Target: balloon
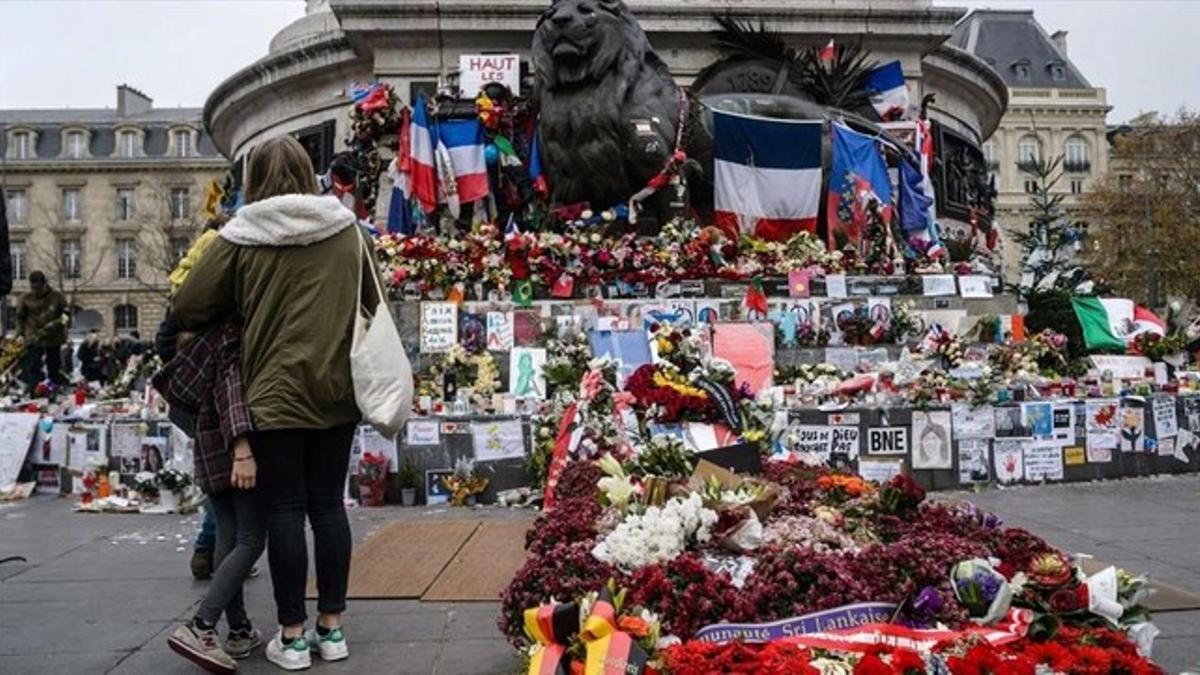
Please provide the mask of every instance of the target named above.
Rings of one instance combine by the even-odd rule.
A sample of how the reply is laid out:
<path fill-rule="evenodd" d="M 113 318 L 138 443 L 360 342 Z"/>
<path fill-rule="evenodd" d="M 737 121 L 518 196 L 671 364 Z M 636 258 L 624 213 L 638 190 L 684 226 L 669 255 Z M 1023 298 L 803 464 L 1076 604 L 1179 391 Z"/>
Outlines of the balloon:
<path fill-rule="evenodd" d="M 499 151 L 495 144 L 489 143 L 485 148 L 485 157 L 486 163 L 490 166 L 495 166 L 499 160 Z"/>
<path fill-rule="evenodd" d="M 54 418 L 47 416 L 41 419 L 40 423 L 41 429 L 45 434 L 49 434 L 52 432 L 54 425 Z"/>

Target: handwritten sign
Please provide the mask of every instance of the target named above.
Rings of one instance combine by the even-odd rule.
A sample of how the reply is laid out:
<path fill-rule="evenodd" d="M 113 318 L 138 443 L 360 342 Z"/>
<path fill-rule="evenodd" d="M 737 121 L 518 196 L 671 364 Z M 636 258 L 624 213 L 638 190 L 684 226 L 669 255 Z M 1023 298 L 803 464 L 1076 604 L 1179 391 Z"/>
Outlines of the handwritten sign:
<path fill-rule="evenodd" d="M 514 95 L 520 95 L 520 57 L 515 54 L 462 54 L 459 63 L 460 76 L 459 81 L 462 94 L 473 99 L 485 85 L 496 83 L 508 87 Z"/>
<path fill-rule="evenodd" d="M 514 345 L 513 316 L 511 312 L 488 311 L 486 321 L 487 349 L 493 351 L 511 351 Z"/>
<path fill-rule="evenodd" d="M 1173 437 L 1178 434 L 1178 423 L 1176 415 L 1174 398 L 1161 397 L 1153 399 L 1153 415 L 1155 427 L 1155 436 L 1160 442 L 1164 439 Z"/>
<path fill-rule="evenodd" d="M 1025 445 L 1024 450 L 1024 464 L 1025 478 L 1029 481 L 1052 480 L 1063 480 L 1064 466 L 1062 446 L 1053 441 L 1036 441 Z"/>
<path fill-rule="evenodd" d="M 457 307 L 454 303 L 446 302 L 424 302 L 421 306 L 420 335 L 420 352 L 425 353 L 444 353 L 457 343 Z"/>

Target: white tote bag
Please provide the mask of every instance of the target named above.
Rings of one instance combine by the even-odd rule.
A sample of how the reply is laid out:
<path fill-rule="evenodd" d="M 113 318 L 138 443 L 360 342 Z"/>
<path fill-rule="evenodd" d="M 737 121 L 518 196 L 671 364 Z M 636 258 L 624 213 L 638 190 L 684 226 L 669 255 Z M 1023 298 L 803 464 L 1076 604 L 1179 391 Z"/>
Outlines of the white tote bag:
<path fill-rule="evenodd" d="M 362 246 L 360 258 L 359 293 L 350 357 L 352 378 L 356 403 L 365 421 L 370 424 L 388 439 L 394 439 L 403 428 L 410 414 L 413 402 L 414 386 L 411 366 L 376 274 L 365 256 L 371 256 L 371 249 L 360 231 Z M 367 300 L 362 297 L 362 275 L 369 272 L 373 281 L 374 291 Z M 366 316 L 364 308 L 373 305 L 375 310 L 371 317 Z"/>

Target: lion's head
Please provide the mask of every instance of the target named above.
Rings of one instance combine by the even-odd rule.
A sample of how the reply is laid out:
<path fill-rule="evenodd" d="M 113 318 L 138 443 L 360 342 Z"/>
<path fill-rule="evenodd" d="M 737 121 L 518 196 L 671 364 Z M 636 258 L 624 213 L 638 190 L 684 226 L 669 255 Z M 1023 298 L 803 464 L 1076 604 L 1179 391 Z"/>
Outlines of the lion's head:
<path fill-rule="evenodd" d="M 648 40 L 640 26 L 627 9 L 623 0 L 554 0 L 539 20 L 533 40 L 532 57 L 541 89 L 547 91 L 563 88 L 576 88 L 602 79 L 611 72 L 624 70 L 627 64 L 640 64 L 649 48 Z"/>

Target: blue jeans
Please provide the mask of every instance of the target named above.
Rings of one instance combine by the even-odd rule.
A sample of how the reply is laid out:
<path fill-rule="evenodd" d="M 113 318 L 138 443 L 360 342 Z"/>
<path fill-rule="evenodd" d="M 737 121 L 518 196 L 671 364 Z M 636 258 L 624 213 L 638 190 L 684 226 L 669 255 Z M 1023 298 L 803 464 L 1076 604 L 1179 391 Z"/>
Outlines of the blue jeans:
<path fill-rule="evenodd" d="M 206 503 L 204 509 L 204 517 L 200 528 L 195 540 L 194 546 L 194 550 L 199 551 L 213 552 L 216 545 L 216 522 L 211 503 Z"/>

